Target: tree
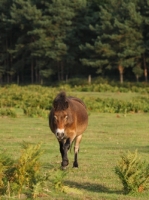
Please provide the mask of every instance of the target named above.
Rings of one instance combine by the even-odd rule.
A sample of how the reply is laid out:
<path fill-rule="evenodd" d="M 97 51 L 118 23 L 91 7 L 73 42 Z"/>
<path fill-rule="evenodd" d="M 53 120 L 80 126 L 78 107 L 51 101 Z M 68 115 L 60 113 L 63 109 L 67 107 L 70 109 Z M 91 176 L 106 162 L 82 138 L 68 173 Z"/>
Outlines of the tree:
<path fill-rule="evenodd" d="M 29 32 L 34 29 L 34 23 L 41 18 L 42 14 L 40 10 L 37 9 L 33 2 L 29 0 L 25 1 L 21 0 L 14 0 L 13 5 L 12 3 L 10 14 L 11 14 L 11 18 L 10 20 L 12 24 L 18 31 L 18 35 L 16 43 L 14 48 L 10 50 L 14 57 L 15 65 L 14 63 L 14 68 L 18 71 L 28 70 L 28 67 L 30 67 L 30 71 L 31 83 L 35 82 L 34 81 L 34 74 L 35 62 L 34 57 L 32 54 L 33 49 L 31 44 L 34 42 L 35 38 L 31 36 L 30 36 Z"/>
<path fill-rule="evenodd" d="M 87 58 L 82 59 L 83 64 L 92 66 L 98 68 L 97 72 L 99 73 L 106 69 L 111 69 L 118 68 L 120 76 L 120 82 L 123 83 L 123 75 L 125 67 L 131 67 L 135 66 L 139 61 L 140 63 L 141 56 L 144 50 L 142 47 L 142 34 L 140 31 L 142 20 L 140 13 L 137 10 L 137 3 L 135 0 L 130 2 L 126 0 L 122 1 L 115 0 L 108 3 L 100 7 L 99 17 L 100 16 L 98 23 L 94 26 L 90 26 L 91 29 L 97 33 L 97 37 L 94 41 L 94 45 L 86 44 L 85 48 L 89 49 L 92 53 L 89 59 Z"/>
<path fill-rule="evenodd" d="M 142 25 L 143 41 L 144 42 L 143 45 L 145 49 L 145 50 L 142 56 L 143 56 L 143 65 L 145 80 L 147 83 L 148 79 L 148 66 L 147 66 L 149 63 L 149 34 L 147 30 L 149 30 L 149 0 L 141 0 L 143 1 L 139 1 L 139 8 L 143 21 Z"/>
<path fill-rule="evenodd" d="M 138 65 L 134 67 L 133 70 L 134 74 L 135 74 L 137 82 L 139 81 L 139 77 L 141 77 L 143 73 L 143 71 L 141 67 L 139 66 L 141 65 Z"/>
<path fill-rule="evenodd" d="M 13 46 L 14 34 L 13 29 L 11 25 L 11 24 L 8 19 L 10 18 L 10 12 L 9 12 L 12 2 L 12 0 L 1 0 L 0 3 L 0 43 L 1 47 L 0 54 L 0 79 L 1 83 L 2 81 L 3 76 L 7 81 L 7 83 L 9 83 L 14 73 L 12 66 L 12 56 L 9 52 L 9 49 Z"/>
<path fill-rule="evenodd" d="M 81 0 L 83 1 L 77 1 L 80 3 L 75 3 L 74 6 L 74 18 L 73 16 L 72 21 L 71 30 L 70 28 L 68 32 L 67 30 L 67 36 L 65 41 L 68 47 L 67 62 L 68 67 L 69 65 L 68 71 L 70 74 L 74 74 L 74 73 L 79 76 L 85 75 L 88 74 L 88 70 L 86 67 L 82 66 L 82 64 L 80 61 L 80 59 L 86 55 L 86 54 L 85 50 L 84 53 L 80 48 L 80 46 L 85 44 L 87 42 L 91 42 L 93 37 L 94 37 L 95 33 L 92 32 L 89 28 L 89 24 L 94 24 L 95 20 L 96 22 L 97 17 L 95 13 L 97 8 L 94 3 L 94 2 L 87 1 Z"/>
<path fill-rule="evenodd" d="M 32 45 L 34 49 L 34 55 L 37 59 L 38 57 L 38 61 L 40 64 L 40 74 L 43 76 L 48 78 L 47 73 L 50 75 L 53 73 L 57 73 L 58 77 L 58 80 L 63 80 L 64 78 L 64 73 L 66 70 L 65 66 L 66 66 L 67 59 L 69 52 L 68 53 L 67 36 L 68 32 L 71 30 L 72 26 L 72 19 L 74 18 L 75 14 L 74 12 L 75 6 L 79 2 L 71 2 L 68 0 L 54 0 L 50 3 L 46 2 L 44 8 L 42 17 L 35 25 L 35 29 L 29 32 L 30 35 L 37 38 L 37 39 Z M 43 62 L 43 57 L 44 59 L 45 62 Z M 45 68 L 45 64 L 46 62 L 46 66 Z"/>
<path fill-rule="evenodd" d="M 131 0 L 115 0 L 111 1 L 107 0 L 51 0 L 47 1 L 33 0 L 0 0 L 0 43 L 1 47 L 0 54 L 0 82 L 3 81 L 9 83 L 13 81 L 21 82 L 30 81 L 31 83 L 38 82 L 43 82 L 44 79 L 50 81 L 53 79 L 63 80 L 67 77 L 76 76 L 84 76 L 97 73 L 103 75 L 119 72 L 120 82 L 123 83 L 124 75 L 128 72 L 133 72 L 137 80 L 142 76 L 142 70 L 143 68 L 146 82 L 148 78 L 149 50 L 149 36 L 148 32 L 149 24 L 149 0 Z"/>

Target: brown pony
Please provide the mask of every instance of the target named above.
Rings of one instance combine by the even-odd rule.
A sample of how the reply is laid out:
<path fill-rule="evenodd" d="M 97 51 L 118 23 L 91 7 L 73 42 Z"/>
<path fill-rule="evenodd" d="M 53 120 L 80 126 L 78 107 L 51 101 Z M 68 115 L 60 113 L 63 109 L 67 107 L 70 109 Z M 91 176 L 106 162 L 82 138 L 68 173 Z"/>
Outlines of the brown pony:
<path fill-rule="evenodd" d="M 74 154 L 75 152 L 73 167 L 78 167 L 77 155 L 79 150 L 79 146 L 82 136 L 83 133 L 87 127 L 88 123 L 88 115 L 86 109 L 86 107 L 82 100 L 79 99 L 74 97 L 67 97 L 65 92 L 60 92 L 56 97 L 53 102 L 53 106 L 50 112 L 49 117 L 49 125 L 51 130 L 55 135 L 59 143 L 60 147 L 60 151 L 62 158 L 62 168 L 65 168 L 69 163 L 67 155 L 67 151 L 68 151 L 73 141 L 75 141 L 74 150 Z"/>

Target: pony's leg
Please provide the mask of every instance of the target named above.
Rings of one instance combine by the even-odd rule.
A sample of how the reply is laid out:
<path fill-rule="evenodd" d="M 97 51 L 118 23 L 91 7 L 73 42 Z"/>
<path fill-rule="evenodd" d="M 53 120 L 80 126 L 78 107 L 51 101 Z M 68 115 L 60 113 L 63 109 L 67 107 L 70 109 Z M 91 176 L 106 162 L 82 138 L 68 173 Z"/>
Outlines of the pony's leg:
<path fill-rule="evenodd" d="M 59 141 L 60 151 L 62 159 L 64 155 L 64 147 L 63 149 L 64 143 L 63 145 L 64 142 L 63 141 Z"/>
<path fill-rule="evenodd" d="M 76 137 L 74 149 L 74 160 L 73 167 L 78 167 L 78 163 L 77 159 L 79 150 L 79 145 L 81 141 L 82 137 L 82 135 L 80 135 Z"/>
<path fill-rule="evenodd" d="M 60 146 L 60 150 L 62 158 L 62 164 L 61 162 L 62 167 L 66 167 L 69 163 L 67 155 L 67 151 L 69 150 L 70 146 L 70 139 L 68 138 L 65 143 L 62 141 L 59 142 Z"/>

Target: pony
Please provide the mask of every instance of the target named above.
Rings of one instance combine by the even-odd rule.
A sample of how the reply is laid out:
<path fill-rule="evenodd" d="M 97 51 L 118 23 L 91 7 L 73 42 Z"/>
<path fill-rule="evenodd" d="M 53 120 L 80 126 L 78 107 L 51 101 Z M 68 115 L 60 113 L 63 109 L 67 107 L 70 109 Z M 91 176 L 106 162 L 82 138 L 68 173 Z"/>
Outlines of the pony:
<path fill-rule="evenodd" d="M 68 158 L 67 153 L 71 146 L 74 141 L 74 158 L 73 167 L 77 168 L 78 166 L 78 158 L 77 160 L 78 155 L 79 147 L 82 137 L 83 132 L 86 130 L 88 123 L 88 116 L 86 107 L 84 103 L 81 99 L 75 97 L 69 96 L 67 97 L 65 92 L 63 91 L 57 95 L 53 101 L 53 105 L 50 112 L 49 117 L 49 126 L 51 130 L 55 135 L 59 143 L 60 153 L 61 153 L 62 161 L 61 163 L 62 169 L 65 169 L 69 162 Z"/>

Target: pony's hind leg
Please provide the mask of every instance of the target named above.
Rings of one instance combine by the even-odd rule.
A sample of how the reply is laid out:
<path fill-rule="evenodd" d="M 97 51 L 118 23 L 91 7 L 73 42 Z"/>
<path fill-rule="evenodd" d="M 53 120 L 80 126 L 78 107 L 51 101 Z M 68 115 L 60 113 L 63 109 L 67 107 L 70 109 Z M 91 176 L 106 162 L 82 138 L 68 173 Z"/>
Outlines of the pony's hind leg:
<path fill-rule="evenodd" d="M 80 136 L 77 136 L 75 140 L 74 151 L 74 160 L 73 167 L 78 167 L 78 159 L 79 145 L 80 144 L 82 137 L 82 135 L 78 135 Z"/>

